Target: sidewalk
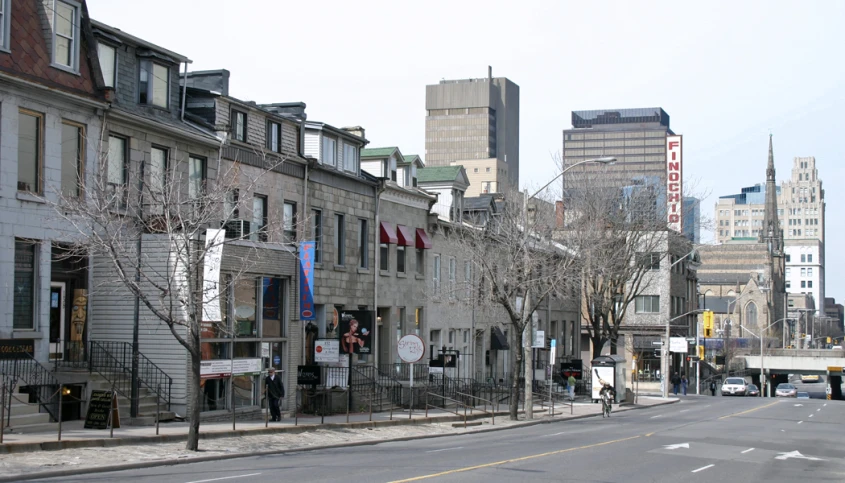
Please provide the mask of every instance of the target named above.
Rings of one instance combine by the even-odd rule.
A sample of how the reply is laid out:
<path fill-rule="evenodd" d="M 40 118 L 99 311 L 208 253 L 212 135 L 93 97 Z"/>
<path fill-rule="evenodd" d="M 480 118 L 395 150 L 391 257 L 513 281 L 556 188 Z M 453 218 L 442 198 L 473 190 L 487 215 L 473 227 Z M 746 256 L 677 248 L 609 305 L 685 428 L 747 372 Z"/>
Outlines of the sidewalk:
<path fill-rule="evenodd" d="M 475 411 L 472 420 L 467 413 L 467 420 L 478 425 L 464 428 L 464 417 L 440 411 L 428 413 L 415 411 L 411 419 L 407 412 L 394 413 L 394 420 L 390 422 L 388 413 L 373 413 L 373 421 L 369 422 L 369 413 L 350 415 L 350 423 L 346 423 L 346 414 L 326 417 L 326 424 L 320 425 L 319 418 L 300 419 L 299 426 L 294 426 L 294 420 L 288 418 L 265 429 L 263 421 L 237 422 L 237 431 L 232 431 L 231 423 L 210 423 L 201 425 L 200 453 L 184 450 L 188 427 L 186 423 L 161 424 L 160 436 L 155 436 L 155 427 L 133 427 L 114 429 L 114 438 L 109 438 L 109 430 L 85 430 L 81 421 L 64 424 L 61 444 L 56 441 L 57 433 L 7 434 L 0 449 L 0 482 L 147 467 L 281 453 L 360 445 L 499 430 L 600 415 L 600 405 L 581 400 L 571 406 L 555 406 L 555 415 L 549 415 L 549 407 L 534 406 L 534 420 L 509 421 L 506 411 L 496 412 L 494 425 L 490 416 Z M 676 398 L 665 399 L 640 395 L 637 406 L 623 404 L 614 408 L 614 413 L 678 402 Z"/>

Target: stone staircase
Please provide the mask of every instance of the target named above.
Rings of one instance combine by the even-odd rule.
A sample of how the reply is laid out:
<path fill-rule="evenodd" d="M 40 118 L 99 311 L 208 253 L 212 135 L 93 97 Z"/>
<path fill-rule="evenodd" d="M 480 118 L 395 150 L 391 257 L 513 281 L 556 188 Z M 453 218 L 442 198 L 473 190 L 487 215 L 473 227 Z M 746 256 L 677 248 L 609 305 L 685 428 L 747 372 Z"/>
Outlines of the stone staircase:
<path fill-rule="evenodd" d="M 162 403 L 157 407 L 157 397 L 148 390 L 142 386 L 139 390 L 139 406 L 138 417 L 134 418 L 130 418 L 131 400 L 118 393 L 118 407 L 120 420 L 122 425 L 145 426 L 155 425 L 157 413 L 160 422 L 173 421 L 176 417 L 175 412 L 168 410 L 166 404 Z M 92 373 L 87 383 L 86 394 L 86 401 L 93 390 L 111 390 L 112 388 L 109 382 L 99 374 Z"/>
<path fill-rule="evenodd" d="M 57 430 L 57 422 L 52 422 L 50 414 L 42 411 L 38 403 L 30 403 L 30 394 L 20 392 L 20 385 L 12 390 L 11 407 L 8 406 L 9 402 L 9 392 L 4 393 L 6 406 L 3 415 L 3 428 L 5 433 L 26 433 Z"/>

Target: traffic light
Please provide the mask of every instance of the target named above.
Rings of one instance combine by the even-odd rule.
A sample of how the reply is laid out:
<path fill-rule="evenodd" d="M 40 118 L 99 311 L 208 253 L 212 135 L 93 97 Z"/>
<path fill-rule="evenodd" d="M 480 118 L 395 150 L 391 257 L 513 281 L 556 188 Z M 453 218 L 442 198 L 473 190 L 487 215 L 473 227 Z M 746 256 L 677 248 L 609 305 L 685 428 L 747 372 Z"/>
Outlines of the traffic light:
<path fill-rule="evenodd" d="M 703 345 L 699 345 L 698 348 L 699 359 L 704 360 L 705 358 L 705 346 Z"/>
<path fill-rule="evenodd" d="M 703 334 L 706 339 L 713 336 L 714 315 L 712 311 L 703 311 Z"/>
<path fill-rule="evenodd" d="M 829 335 L 826 339 L 826 341 L 829 345 L 831 343 L 832 339 Z"/>

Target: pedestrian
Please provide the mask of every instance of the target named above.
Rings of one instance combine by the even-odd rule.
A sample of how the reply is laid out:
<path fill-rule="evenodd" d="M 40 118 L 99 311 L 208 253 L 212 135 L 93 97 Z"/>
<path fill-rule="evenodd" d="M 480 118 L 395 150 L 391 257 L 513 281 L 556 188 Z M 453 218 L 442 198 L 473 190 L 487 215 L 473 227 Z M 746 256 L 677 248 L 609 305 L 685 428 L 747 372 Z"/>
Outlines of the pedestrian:
<path fill-rule="evenodd" d="M 687 394 L 687 389 L 689 382 L 685 374 L 686 373 L 682 373 L 681 378 L 681 383 L 683 395 L 686 396 Z"/>
<path fill-rule="evenodd" d="M 681 379 L 677 372 L 674 372 L 670 380 L 673 386 L 673 389 L 674 395 L 678 395 L 679 389 L 680 389 Z"/>
<path fill-rule="evenodd" d="M 716 394 L 716 390 L 717 386 L 715 380 L 711 380 L 709 388 L 710 388 L 711 394 L 713 396 L 717 395 Z"/>
<path fill-rule="evenodd" d="M 285 389 L 280 376 L 277 377 L 275 368 L 271 367 L 268 370 L 268 375 L 265 379 L 266 388 L 271 416 L 271 421 L 276 422 L 281 420 L 280 401 L 285 395 Z"/>
<path fill-rule="evenodd" d="M 574 375 L 570 374 L 570 375 L 567 382 L 568 382 L 568 387 L 570 400 L 573 401 L 575 397 L 575 390 L 576 380 L 574 377 Z"/>

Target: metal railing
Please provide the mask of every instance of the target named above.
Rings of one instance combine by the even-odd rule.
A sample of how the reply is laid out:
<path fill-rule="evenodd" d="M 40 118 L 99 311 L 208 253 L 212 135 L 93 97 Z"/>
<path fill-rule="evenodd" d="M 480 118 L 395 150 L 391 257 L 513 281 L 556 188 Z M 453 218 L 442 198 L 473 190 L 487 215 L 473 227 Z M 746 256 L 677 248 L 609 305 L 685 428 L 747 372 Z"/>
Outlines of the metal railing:
<path fill-rule="evenodd" d="M 132 393 L 132 346 L 129 342 L 113 341 L 90 341 L 87 360 L 89 371 L 96 372 L 109 382 L 119 394 L 131 401 Z M 171 408 L 172 378 L 145 356 L 139 353 L 138 374 L 139 387 L 143 387 L 166 403 L 168 410 Z"/>
<path fill-rule="evenodd" d="M 9 394 L 2 397 L 9 397 L 9 409 L 11 405 L 11 396 L 15 386 L 22 385 L 29 387 L 29 393 L 35 398 L 37 403 L 49 414 L 53 420 L 58 420 L 58 402 L 55 397 L 60 384 L 52 373 L 31 356 L 25 359 L 12 359 L 0 360 L 0 372 L 8 382 L 7 387 Z M 10 420 L 11 409 L 6 416 L 7 426 Z"/>
<path fill-rule="evenodd" d="M 464 428 L 467 428 L 467 420 L 468 416 L 467 411 L 469 410 L 471 415 L 473 409 L 489 414 L 494 418 L 496 416 L 491 412 L 483 409 L 474 408 L 470 405 L 456 399 L 446 398 L 438 394 L 434 394 L 429 392 L 425 392 L 426 404 L 425 417 L 429 418 L 428 411 L 430 408 L 439 409 L 456 415 L 460 417 L 461 415 L 459 412 L 462 406 L 464 410 L 463 416 L 464 420 Z M 445 404 L 441 407 L 434 405 L 429 402 L 432 397 L 436 399 L 445 399 L 455 403 L 455 409 L 454 411 L 448 408 Z"/>
<path fill-rule="evenodd" d="M 380 374 L 387 375 L 392 378 L 399 381 L 410 381 L 411 367 L 413 367 L 413 374 L 415 383 L 423 384 L 428 377 L 429 373 L 429 367 L 427 364 L 417 363 L 413 364 L 405 363 L 396 363 L 392 364 L 382 364 L 378 367 Z"/>

